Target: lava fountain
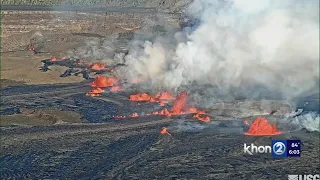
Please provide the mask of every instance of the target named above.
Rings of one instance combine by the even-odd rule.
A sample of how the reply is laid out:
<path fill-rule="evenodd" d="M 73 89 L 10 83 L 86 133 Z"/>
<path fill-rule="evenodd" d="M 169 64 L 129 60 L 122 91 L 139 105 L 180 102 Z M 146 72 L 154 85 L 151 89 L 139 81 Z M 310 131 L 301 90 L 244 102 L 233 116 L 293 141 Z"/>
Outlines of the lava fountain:
<path fill-rule="evenodd" d="M 254 136 L 272 136 L 282 134 L 282 132 L 277 129 L 276 124 L 270 125 L 267 119 L 266 119 L 262 117 L 257 117 L 252 123 L 249 128 L 249 130 L 245 133 L 244 133 L 245 135 Z"/>

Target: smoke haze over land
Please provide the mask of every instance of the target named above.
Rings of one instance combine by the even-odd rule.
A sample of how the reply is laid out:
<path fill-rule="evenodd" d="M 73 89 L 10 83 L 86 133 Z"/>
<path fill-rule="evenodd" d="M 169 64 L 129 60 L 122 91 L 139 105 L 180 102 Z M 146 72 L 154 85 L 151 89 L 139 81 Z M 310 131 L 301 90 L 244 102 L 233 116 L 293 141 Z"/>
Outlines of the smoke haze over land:
<path fill-rule="evenodd" d="M 228 1 L 206 0 L 196 0 L 187 8 L 186 13 L 194 18 L 201 18 L 201 23 L 193 32 L 183 31 L 169 37 L 159 37 L 151 41 L 135 41 L 126 58 L 128 69 L 127 78 L 141 75 L 151 80 L 154 85 L 163 86 L 169 89 L 174 89 L 193 82 L 212 85 L 225 92 L 229 92 L 233 89 L 243 92 L 245 97 L 259 96 L 267 90 L 276 93 L 285 98 L 293 98 L 311 90 L 313 94 L 318 91 L 319 71 L 319 1 L 285 1 L 265 0 L 261 1 L 247 0 Z"/>

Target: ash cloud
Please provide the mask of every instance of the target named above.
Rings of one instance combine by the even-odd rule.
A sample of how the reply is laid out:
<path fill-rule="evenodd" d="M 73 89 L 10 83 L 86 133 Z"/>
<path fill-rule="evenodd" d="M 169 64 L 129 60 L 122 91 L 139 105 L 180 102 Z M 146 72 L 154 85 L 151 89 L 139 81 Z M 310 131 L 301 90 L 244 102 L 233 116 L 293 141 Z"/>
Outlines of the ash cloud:
<path fill-rule="evenodd" d="M 150 41 L 135 41 L 128 54 L 125 58 L 128 65 L 127 79 L 136 76 L 141 75 L 151 80 L 155 87 L 163 86 L 169 89 L 176 89 L 191 82 L 199 84 L 208 84 L 216 87 L 222 92 L 230 92 L 235 90 L 247 98 L 270 92 L 278 93 L 280 96 L 288 99 L 296 97 L 306 92 L 318 93 L 319 71 L 319 1 L 284 1 L 266 0 L 260 1 L 248 0 L 226 1 L 210 0 L 195 0 L 187 9 L 186 13 L 195 18 L 201 18 L 201 24 L 193 31 L 185 31 L 179 32 L 172 36 L 163 36 Z"/>

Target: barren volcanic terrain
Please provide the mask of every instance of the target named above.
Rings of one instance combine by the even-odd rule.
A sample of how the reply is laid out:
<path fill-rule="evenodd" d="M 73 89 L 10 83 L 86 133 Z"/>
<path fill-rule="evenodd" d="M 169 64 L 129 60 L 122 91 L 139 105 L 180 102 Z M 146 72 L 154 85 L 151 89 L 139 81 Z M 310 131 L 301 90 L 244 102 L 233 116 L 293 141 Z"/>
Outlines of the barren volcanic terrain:
<path fill-rule="evenodd" d="M 165 89 L 158 90 L 150 89 L 150 82 L 140 79 L 129 85 L 128 80 L 118 78 L 120 70 L 127 66 L 126 62 L 117 61 L 116 54 L 127 54 L 127 46 L 133 38 L 144 36 L 152 37 L 157 34 L 176 31 L 179 27 L 179 14 L 135 12 L 126 12 L 125 8 L 120 12 L 103 13 L 99 12 L 17 11 L 2 11 L 1 72 L 1 160 L 1 179 L 253 179 L 287 179 L 287 174 L 315 174 L 319 172 L 319 132 L 311 130 L 307 127 L 293 121 L 299 121 L 309 112 L 319 111 L 319 96 L 315 95 L 294 99 L 294 108 L 287 102 L 282 99 L 271 98 L 262 100 L 237 98 L 227 102 L 218 102 L 210 107 L 192 104 L 192 91 L 185 87 L 171 93 Z M 302 142 L 300 158 L 286 158 L 274 159 L 271 154 L 244 154 L 243 144 L 270 145 L 272 139 L 298 139 Z M 267 118 L 269 128 L 279 131 L 279 135 L 253 136 L 244 135 L 257 117 Z M 93 48 L 89 50 L 83 47 L 100 47 L 112 41 L 112 50 L 104 49 L 113 55 L 109 57 L 101 56 L 100 52 Z M 96 59 L 92 59 L 88 54 L 95 54 Z M 198 89 L 209 88 L 199 85 Z M 303 114 L 297 110 L 303 108 Z"/>

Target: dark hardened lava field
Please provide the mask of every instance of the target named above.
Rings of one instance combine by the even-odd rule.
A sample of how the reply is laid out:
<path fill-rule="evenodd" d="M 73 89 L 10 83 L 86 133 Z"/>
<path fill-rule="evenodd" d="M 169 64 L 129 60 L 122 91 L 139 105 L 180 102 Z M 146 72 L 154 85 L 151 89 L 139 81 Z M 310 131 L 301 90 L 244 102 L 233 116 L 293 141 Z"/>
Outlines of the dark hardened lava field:
<path fill-rule="evenodd" d="M 84 119 L 84 123 L 70 124 L 59 124 L 48 126 L 3 126 L 1 130 L 1 140 L 2 144 L 1 153 L 1 179 L 283 179 L 287 178 L 287 174 L 316 174 L 319 170 L 319 134 L 307 132 L 303 130 L 272 137 L 252 137 L 241 135 L 245 128 L 242 123 L 241 119 L 221 120 L 217 117 L 209 124 L 199 122 L 188 116 L 170 117 L 157 117 L 153 116 L 115 120 L 112 116 L 141 112 L 151 105 L 141 105 L 128 101 L 129 92 L 111 93 L 106 93 L 101 97 L 91 98 L 84 95 L 90 89 L 87 80 L 81 83 L 53 85 L 23 86 L 13 86 L 2 90 L 2 114 L 6 113 L 10 108 L 17 108 L 10 114 L 19 113 L 19 108 L 41 109 L 46 108 L 64 109 L 80 112 Z M 301 158 L 273 159 L 270 154 L 248 155 L 243 154 L 243 143 L 252 143 L 264 145 L 269 145 L 272 139 L 299 139 L 303 142 Z M 158 132 L 164 125 L 173 136 L 162 135 Z"/>

